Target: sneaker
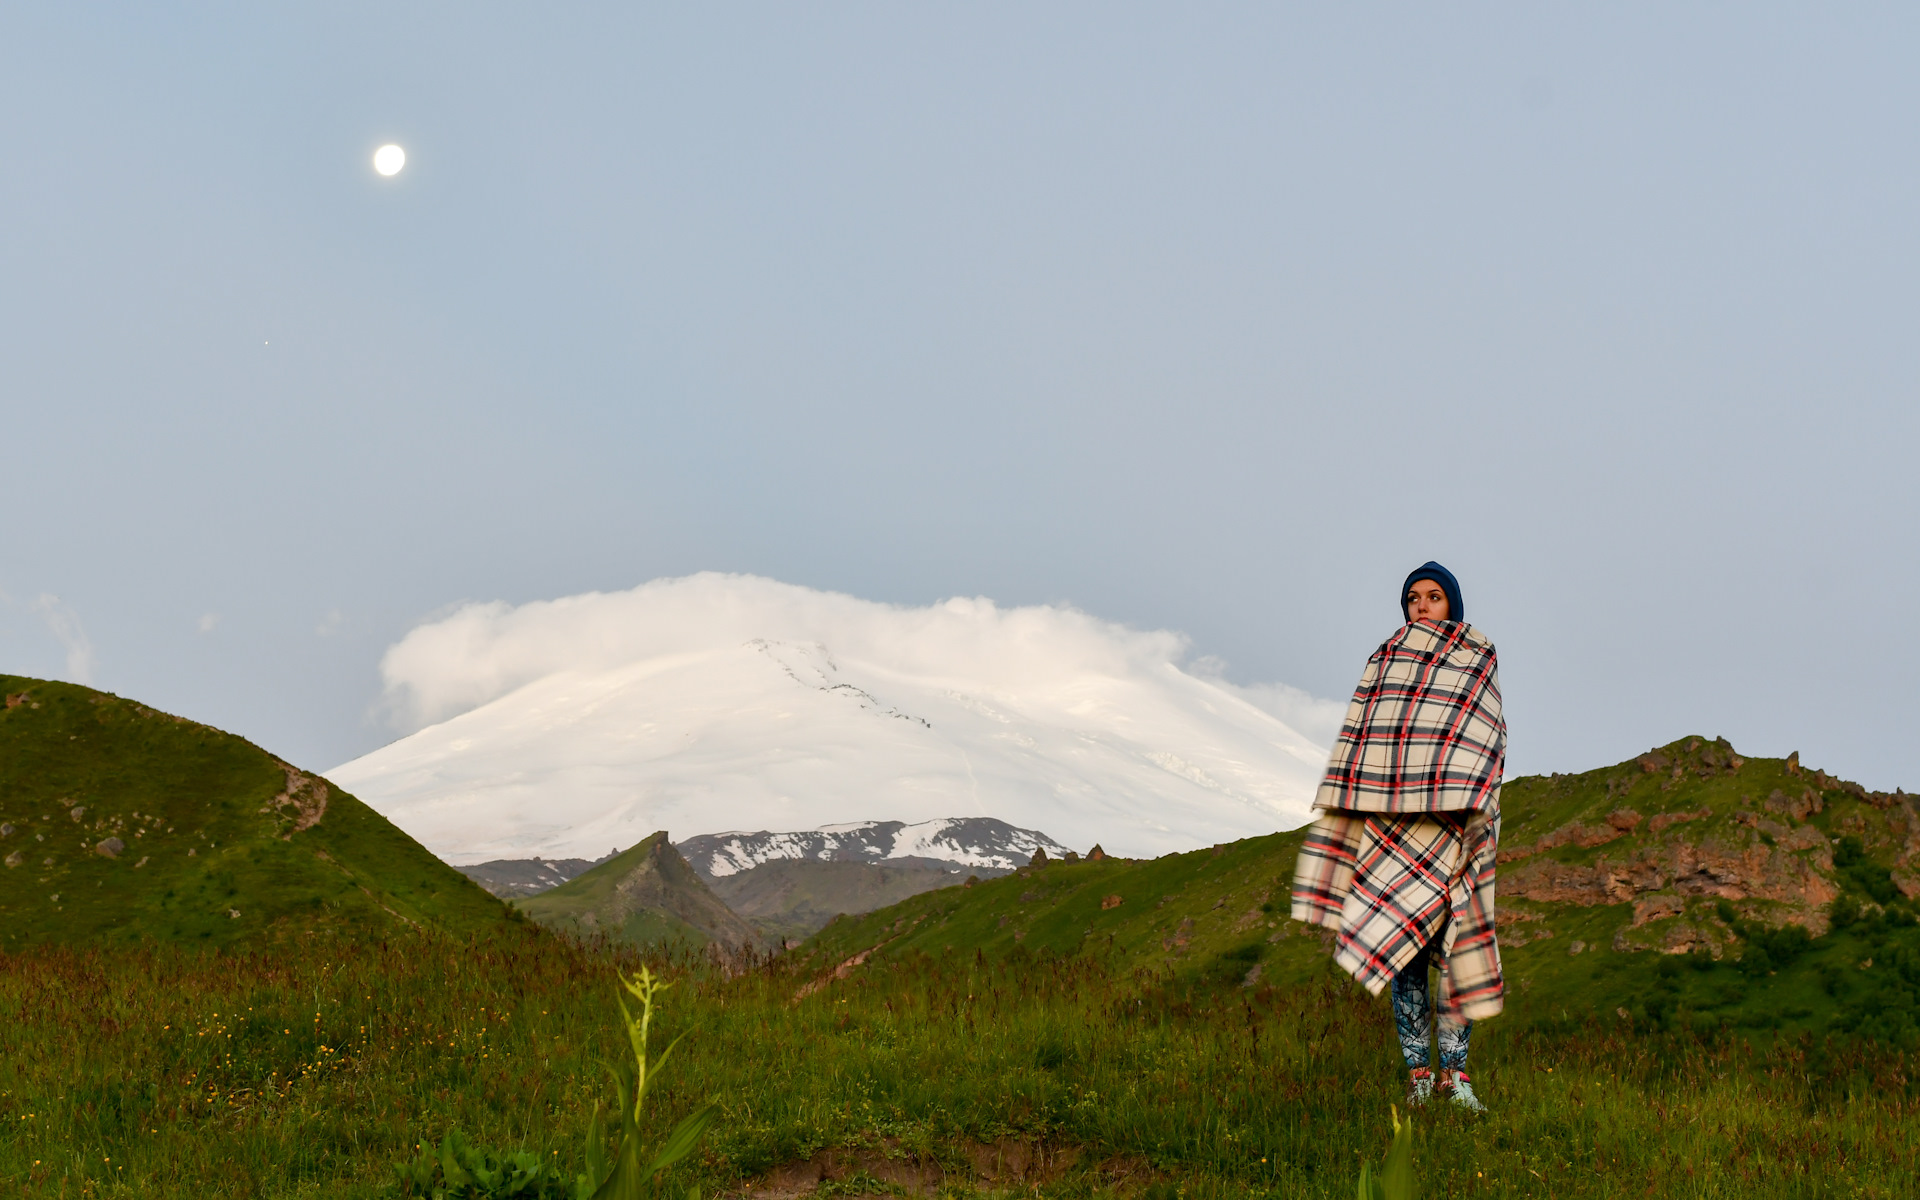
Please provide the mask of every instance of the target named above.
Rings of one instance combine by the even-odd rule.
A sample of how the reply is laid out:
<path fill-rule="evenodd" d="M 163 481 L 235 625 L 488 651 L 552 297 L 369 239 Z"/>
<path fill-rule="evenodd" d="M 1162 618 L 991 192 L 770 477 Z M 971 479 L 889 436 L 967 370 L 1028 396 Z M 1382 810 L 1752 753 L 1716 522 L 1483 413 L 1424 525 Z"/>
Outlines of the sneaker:
<path fill-rule="evenodd" d="M 1441 1087 L 1455 1106 L 1474 1113 L 1486 1113 L 1488 1108 L 1474 1095 L 1468 1075 L 1463 1071 L 1453 1071 L 1449 1080 L 1443 1082 Z"/>
<path fill-rule="evenodd" d="M 1429 1102 L 1434 1090 L 1434 1083 L 1432 1072 L 1426 1068 L 1412 1069 L 1408 1086 L 1407 1101 L 1409 1108 L 1420 1107 Z"/>

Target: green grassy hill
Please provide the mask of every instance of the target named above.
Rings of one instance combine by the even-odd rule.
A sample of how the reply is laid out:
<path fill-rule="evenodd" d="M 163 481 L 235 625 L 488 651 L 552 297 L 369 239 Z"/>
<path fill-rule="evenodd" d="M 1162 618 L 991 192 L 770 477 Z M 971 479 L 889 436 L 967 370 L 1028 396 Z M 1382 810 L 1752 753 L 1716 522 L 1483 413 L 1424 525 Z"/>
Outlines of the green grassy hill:
<path fill-rule="evenodd" d="M 1640 1026 L 1861 1032 L 1892 1040 L 1920 1039 L 1920 947 L 1912 900 L 1920 888 L 1920 814 L 1905 793 L 1875 793 L 1786 759 L 1744 759 L 1721 739 L 1686 738 L 1624 763 L 1586 773 L 1514 779 L 1504 787 L 1499 912 L 1510 1021 L 1556 1022 L 1599 1016 Z M 919 953 L 1095 954 L 1206 986 L 1298 984 L 1327 972 L 1330 934 L 1287 919 L 1288 890 L 1302 830 L 1151 860 L 1056 863 L 968 887 L 929 893 L 865 916 L 833 922 L 800 952 L 804 965 L 825 971 L 865 954 L 881 960 Z"/>
<path fill-rule="evenodd" d="M 276 940 L 327 930 L 358 937 L 425 927 L 460 933 L 500 927 L 510 910 L 362 803 L 318 777 L 299 771 L 239 737 L 89 687 L 0 675 L 0 856 L 0 949 L 15 950 L 34 943 L 105 944 L 157 941 L 219 946 Z"/>
<path fill-rule="evenodd" d="M 892 864 L 855 861 L 778 859 L 708 882 L 715 895 L 775 942 L 804 939 L 841 914 L 867 913 L 920 893 L 960 885 L 966 875 L 949 864 Z"/>
<path fill-rule="evenodd" d="M 731 949 L 764 944 L 762 936 L 714 895 L 662 831 L 557 887 L 514 902 L 517 908 L 540 924 L 577 935 L 604 935 L 615 941 L 639 945 L 678 942 L 701 947 L 714 942 Z"/>

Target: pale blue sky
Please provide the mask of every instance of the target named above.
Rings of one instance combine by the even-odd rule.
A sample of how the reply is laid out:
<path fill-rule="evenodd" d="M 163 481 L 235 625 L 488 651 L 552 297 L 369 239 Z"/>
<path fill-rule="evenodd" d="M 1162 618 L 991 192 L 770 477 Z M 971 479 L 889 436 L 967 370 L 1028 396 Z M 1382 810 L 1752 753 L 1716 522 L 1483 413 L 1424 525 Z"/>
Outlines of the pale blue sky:
<path fill-rule="evenodd" d="M 1696 731 L 1884 786 L 1920 786 L 1910 758 L 1920 664 L 1905 603 L 1920 590 L 1914 483 L 1920 260 L 1920 17 L 1910 7 L 1077 5 L 581 6 L 14 6 L 0 33 L 0 406 L 7 447 L 0 564 L 0 670 L 67 674 L 58 629 L 85 631 L 94 683 L 240 732 L 310 767 L 334 764 L 392 736 L 372 718 L 379 653 L 423 617 L 461 599 L 524 601 L 716 568 L 889 600 L 1064 601 L 1131 625 L 1182 629 L 1234 677 L 1344 696 L 1368 650 L 1395 624 L 1394 593 L 1409 566 L 1436 556 L 1461 575 L 1473 617 L 1501 646 L 1516 771 L 1586 769 Z M 368 157 L 385 140 L 408 147 L 408 170 L 381 181 Z"/>

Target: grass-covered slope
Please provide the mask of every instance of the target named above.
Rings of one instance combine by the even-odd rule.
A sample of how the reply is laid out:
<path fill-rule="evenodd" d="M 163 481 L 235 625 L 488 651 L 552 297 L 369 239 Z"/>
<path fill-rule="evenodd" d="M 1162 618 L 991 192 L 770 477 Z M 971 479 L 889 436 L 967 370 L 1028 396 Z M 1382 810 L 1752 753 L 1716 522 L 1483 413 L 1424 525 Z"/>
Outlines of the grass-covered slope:
<path fill-rule="evenodd" d="M 239 737 L 83 686 L 0 675 L 0 927 L 0 947 L 11 951 L 33 943 L 110 944 L 151 940 L 218 946 L 272 940 L 328 928 L 354 937 L 427 926 L 457 933 L 498 927 L 509 910 L 362 803 L 319 778 L 299 771 Z"/>
<path fill-rule="evenodd" d="M 717 943 L 731 950 L 763 943 L 760 935 L 713 894 L 662 831 L 557 887 L 514 902 L 521 911 L 542 925 L 584 936 L 604 935 L 615 941 L 639 945 L 678 943 L 695 946 Z"/>
<path fill-rule="evenodd" d="M 1606 1017 L 1666 1027 L 1861 1031 L 1891 1040 L 1920 1039 L 1920 948 L 1911 899 L 1920 889 L 1920 816 L 1910 795 L 1875 793 L 1784 759 L 1744 759 L 1722 740 L 1687 738 L 1622 764 L 1585 773 L 1510 780 L 1504 790 L 1499 915 L 1510 1017 L 1526 1021 Z M 1161 970 L 1203 985 L 1300 982 L 1326 970 L 1328 934 L 1288 920 L 1288 889 L 1302 830 L 1152 860 L 1057 863 L 969 887 L 929 893 L 872 914 L 832 923 L 800 952 L 822 970 L 867 953 L 882 960 L 918 951 L 1097 953 L 1120 965 Z"/>
<path fill-rule="evenodd" d="M 734 874 L 714 879 L 708 884 L 716 896 L 775 942 L 806 938 L 840 915 L 870 912 L 924 892 L 961 885 L 966 873 L 942 862 L 898 863 L 803 859 L 776 859 Z M 986 871 L 995 877 L 1005 871 Z"/>

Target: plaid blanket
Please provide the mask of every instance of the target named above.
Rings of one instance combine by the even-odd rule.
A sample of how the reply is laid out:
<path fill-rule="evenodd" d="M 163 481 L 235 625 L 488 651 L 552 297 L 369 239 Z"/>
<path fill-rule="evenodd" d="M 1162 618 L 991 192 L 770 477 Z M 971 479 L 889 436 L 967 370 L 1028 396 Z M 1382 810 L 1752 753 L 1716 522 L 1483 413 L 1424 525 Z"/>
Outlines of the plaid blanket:
<path fill-rule="evenodd" d="M 1371 656 L 1353 697 L 1314 802 L 1315 809 L 1389 813 L 1432 813 L 1497 807 L 1506 745 L 1494 647 L 1487 638 L 1465 622 L 1409 622 Z"/>
<path fill-rule="evenodd" d="M 1336 930 L 1335 960 L 1375 996 L 1439 933 L 1442 939 L 1437 958 L 1442 974 L 1439 1009 L 1454 1024 L 1494 1016 L 1503 1008 L 1504 987 L 1495 928 L 1495 865 L 1500 819 L 1497 802 L 1478 811 L 1409 816 L 1338 812 L 1325 813 L 1312 824 L 1298 857 L 1292 893 L 1292 917 Z"/>

